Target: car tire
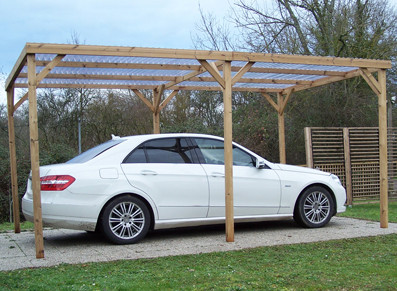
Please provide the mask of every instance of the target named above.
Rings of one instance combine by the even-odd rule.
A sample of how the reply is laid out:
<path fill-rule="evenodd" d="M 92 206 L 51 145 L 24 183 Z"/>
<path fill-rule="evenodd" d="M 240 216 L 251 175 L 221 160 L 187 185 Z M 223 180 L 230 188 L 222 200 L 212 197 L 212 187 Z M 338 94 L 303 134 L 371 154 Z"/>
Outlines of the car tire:
<path fill-rule="evenodd" d="M 299 198 L 294 211 L 294 218 L 297 223 L 304 227 L 311 228 L 317 228 L 325 226 L 329 222 L 333 215 L 334 211 L 334 202 L 331 195 L 328 190 L 320 186 L 314 186 L 305 190 Z"/>
<path fill-rule="evenodd" d="M 150 214 L 148 208 L 144 202 L 137 197 L 125 195 L 112 200 L 104 209 L 101 219 L 101 224 L 102 230 L 106 237 L 112 242 L 116 244 L 132 244 L 137 242 L 144 238 L 148 232 L 151 222 Z"/>

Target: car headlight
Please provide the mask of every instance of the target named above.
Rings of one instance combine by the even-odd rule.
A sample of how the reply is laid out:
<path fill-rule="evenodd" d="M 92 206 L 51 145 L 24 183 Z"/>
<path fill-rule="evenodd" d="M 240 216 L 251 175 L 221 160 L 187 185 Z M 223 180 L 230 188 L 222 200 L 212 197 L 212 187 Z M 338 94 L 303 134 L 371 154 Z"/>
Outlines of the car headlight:
<path fill-rule="evenodd" d="M 339 178 L 337 178 L 339 177 L 333 174 L 331 174 L 331 179 L 332 177 L 333 181 L 341 185 L 342 185 L 342 184 Z"/>

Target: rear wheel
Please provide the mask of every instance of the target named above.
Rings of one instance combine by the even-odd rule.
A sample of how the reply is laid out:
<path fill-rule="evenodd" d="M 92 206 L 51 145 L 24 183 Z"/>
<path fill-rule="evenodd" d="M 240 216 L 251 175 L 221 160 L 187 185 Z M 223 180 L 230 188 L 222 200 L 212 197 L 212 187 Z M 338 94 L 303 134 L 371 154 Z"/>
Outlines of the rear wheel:
<path fill-rule="evenodd" d="M 305 227 L 314 228 L 322 227 L 327 224 L 330 220 L 333 214 L 334 204 L 331 194 L 325 188 L 318 186 L 314 186 L 309 188 L 300 196 L 294 211 L 294 218 L 297 223 Z"/>
<path fill-rule="evenodd" d="M 121 196 L 110 202 L 104 210 L 101 221 L 101 226 L 106 237 L 111 241 L 117 244 L 131 244 L 137 242 L 145 237 L 150 227 L 150 216 L 148 208 L 143 201 L 138 198 L 131 196 Z"/>

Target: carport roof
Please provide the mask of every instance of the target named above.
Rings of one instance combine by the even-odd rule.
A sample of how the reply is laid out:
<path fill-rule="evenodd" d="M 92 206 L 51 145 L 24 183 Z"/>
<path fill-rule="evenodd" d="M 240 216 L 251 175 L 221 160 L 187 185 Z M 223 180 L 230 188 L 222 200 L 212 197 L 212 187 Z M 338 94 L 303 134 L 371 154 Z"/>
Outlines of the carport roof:
<path fill-rule="evenodd" d="M 112 89 L 155 89 L 161 87 L 165 90 L 221 90 L 220 80 L 214 77 L 218 71 L 222 77 L 223 61 L 231 61 L 232 67 L 232 79 L 235 75 L 237 82 L 233 83 L 233 91 L 246 91 L 267 93 L 272 92 L 284 93 L 291 90 L 298 91 L 354 77 L 363 74 L 362 68 L 368 69 L 367 74 L 372 73 L 380 69 L 387 69 L 391 67 L 391 61 L 362 59 L 273 54 L 238 52 L 146 48 L 132 47 L 50 44 L 27 43 L 6 82 L 6 91 L 13 85 L 17 88 L 28 88 L 27 67 L 27 55 L 35 53 L 37 78 L 39 79 L 38 88 L 89 88 Z"/>

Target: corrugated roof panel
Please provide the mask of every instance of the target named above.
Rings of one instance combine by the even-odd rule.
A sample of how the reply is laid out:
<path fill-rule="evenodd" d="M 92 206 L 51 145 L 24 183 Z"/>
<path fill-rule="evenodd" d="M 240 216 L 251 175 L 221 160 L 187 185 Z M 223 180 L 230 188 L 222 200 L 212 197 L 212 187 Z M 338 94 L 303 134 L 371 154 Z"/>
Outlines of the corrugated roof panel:
<path fill-rule="evenodd" d="M 287 80 L 306 81 L 315 81 L 325 77 L 327 76 L 322 75 L 307 75 L 289 74 L 267 73 L 248 72 L 244 74 L 242 78 L 261 79 Z M 211 77 L 210 73 L 206 72 L 200 74 L 199 77 Z M 238 73 L 236 72 L 232 72 L 232 77 L 236 75 Z"/>
<path fill-rule="evenodd" d="M 254 67 L 261 68 L 278 69 L 301 70 L 307 70 L 324 71 L 347 72 L 352 71 L 358 69 L 357 67 L 331 66 L 325 65 L 313 65 L 299 64 L 279 63 L 257 62 L 252 66 Z M 234 61 L 233 63 L 232 61 L 232 66 L 243 66 L 247 63 L 239 61 Z"/>
<path fill-rule="evenodd" d="M 178 65 L 201 65 L 198 61 L 194 59 L 183 59 L 161 58 L 135 57 L 106 56 L 84 55 L 66 55 L 62 61 L 67 62 L 81 62 L 104 63 L 110 63 L 133 64 L 143 64 Z M 35 58 L 39 61 L 50 61 L 57 55 L 51 54 L 37 54 Z"/>
<path fill-rule="evenodd" d="M 86 79 L 45 79 L 39 84 L 55 85 L 59 85 L 63 84 L 68 85 L 118 85 L 131 86 L 135 85 L 140 86 L 159 86 L 168 83 L 163 81 L 149 81 L 143 80 L 145 81 L 135 80 L 108 80 Z M 27 78 L 17 78 L 15 82 L 17 84 L 27 84 Z"/>
<path fill-rule="evenodd" d="M 267 89 L 285 89 L 294 85 L 289 84 L 276 84 L 270 83 L 272 84 L 266 83 L 238 83 L 233 86 L 236 88 L 248 88 Z"/>
<path fill-rule="evenodd" d="M 79 68 L 67 67 L 55 67 L 51 72 L 51 74 L 63 74 L 67 75 L 80 74 L 90 75 L 111 76 L 161 76 L 176 77 L 183 76 L 190 73 L 192 71 L 182 70 L 163 70 L 141 69 L 123 69 L 101 68 L 85 68 L 77 67 Z M 39 72 L 45 67 L 37 67 L 37 72 Z M 27 74 L 27 66 L 21 71 Z"/>

